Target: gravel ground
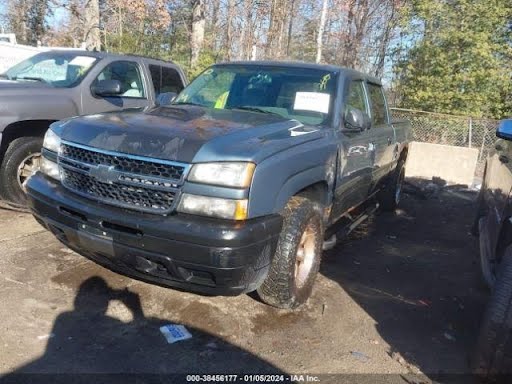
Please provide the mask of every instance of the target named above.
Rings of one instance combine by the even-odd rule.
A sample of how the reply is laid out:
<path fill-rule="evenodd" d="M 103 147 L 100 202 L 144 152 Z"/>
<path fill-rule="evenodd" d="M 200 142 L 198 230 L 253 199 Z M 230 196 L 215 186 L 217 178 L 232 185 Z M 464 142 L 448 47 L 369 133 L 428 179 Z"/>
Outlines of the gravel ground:
<path fill-rule="evenodd" d="M 478 241 L 469 234 L 475 195 L 444 190 L 424 199 L 411 188 L 396 214 L 378 214 L 361 226 L 351 237 L 323 255 L 323 264 L 312 297 L 303 308 L 296 311 L 277 310 L 260 303 L 253 294 L 234 297 L 207 297 L 154 286 L 117 275 L 68 250 L 37 224 L 30 215 L 0 210 L 0 374 L 6 374 L 2 380 L 22 377 L 11 375 L 19 372 L 74 373 L 229 373 L 283 372 L 290 374 L 345 374 L 345 376 L 321 376 L 324 382 L 364 382 L 429 383 L 433 380 L 468 383 L 468 356 L 475 341 L 479 320 L 488 295 L 480 282 L 478 270 Z M 184 324 L 193 335 L 192 339 L 168 345 L 158 328 L 169 323 Z M 439 373 L 449 375 L 436 379 Z"/>

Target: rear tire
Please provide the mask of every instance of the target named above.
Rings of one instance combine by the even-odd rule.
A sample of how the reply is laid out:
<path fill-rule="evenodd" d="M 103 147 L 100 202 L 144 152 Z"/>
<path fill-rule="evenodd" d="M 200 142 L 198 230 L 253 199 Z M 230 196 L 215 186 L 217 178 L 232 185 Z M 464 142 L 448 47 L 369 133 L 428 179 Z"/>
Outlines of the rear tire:
<path fill-rule="evenodd" d="M 39 137 L 22 137 L 12 141 L 8 147 L 0 167 L 0 196 L 5 199 L 15 204 L 23 206 L 27 205 L 27 197 L 21 185 L 31 172 L 35 172 L 36 165 L 31 165 L 32 162 L 37 162 L 40 157 L 43 139 Z M 20 169 L 24 164 L 27 166 L 23 169 Z"/>
<path fill-rule="evenodd" d="M 278 308 L 293 309 L 306 302 L 311 294 L 315 279 L 319 269 L 324 235 L 323 223 L 318 205 L 305 198 L 296 196 L 290 199 L 283 212 L 283 227 L 280 234 L 276 251 L 267 276 L 257 291 L 260 297 L 265 303 Z"/>
<path fill-rule="evenodd" d="M 397 165 L 393 173 L 389 178 L 384 187 L 379 191 L 378 195 L 377 195 L 380 207 L 384 211 L 388 211 L 392 212 L 396 209 L 400 201 L 401 197 L 403 184 L 405 177 L 405 160 L 400 160 Z"/>
<path fill-rule="evenodd" d="M 497 378 L 502 375 L 512 376 L 512 246 L 509 246 L 506 250 L 505 254 L 498 268 L 498 273 L 493 292 L 486 309 L 483 319 L 477 345 L 472 363 L 472 368 L 475 373 L 486 379 Z"/>

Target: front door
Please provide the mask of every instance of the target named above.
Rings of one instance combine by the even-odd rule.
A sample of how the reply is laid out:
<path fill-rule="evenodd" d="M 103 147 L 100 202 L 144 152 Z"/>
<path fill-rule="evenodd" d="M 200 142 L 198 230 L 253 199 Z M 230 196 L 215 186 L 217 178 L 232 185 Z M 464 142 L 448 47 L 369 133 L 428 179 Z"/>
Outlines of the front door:
<path fill-rule="evenodd" d="M 143 68 L 135 61 L 122 60 L 124 61 L 115 61 L 106 65 L 92 81 L 89 87 L 84 87 L 82 94 L 83 114 L 91 114 L 114 111 L 133 108 L 142 108 L 149 106 L 148 91 L 144 84 Z M 92 94 L 91 87 L 97 82 L 103 80 L 118 80 L 121 84 L 121 94 L 117 96 L 102 97 Z"/>
<path fill-rule="evenodd" d="M 347 211 L 363 202 L 368 196 L 371 180 L 371 173 L 374 156 L 373 148 L 371 143 L 369 130 L 364 130 L 360 132 L 342 132 L 341 129 L 338 133 L 339 146 L 338 161 L 338 171 L 335 192 L 335 203 L 333 204 L 332 221 L 336 221 L 342 215 Z M 353 80 L 349 85 L 344 99 L 346 102 L 345 108 L 351 107 L 359 110 L 368 115 L 369 107 L 365 88 L 363 80 Z"/>

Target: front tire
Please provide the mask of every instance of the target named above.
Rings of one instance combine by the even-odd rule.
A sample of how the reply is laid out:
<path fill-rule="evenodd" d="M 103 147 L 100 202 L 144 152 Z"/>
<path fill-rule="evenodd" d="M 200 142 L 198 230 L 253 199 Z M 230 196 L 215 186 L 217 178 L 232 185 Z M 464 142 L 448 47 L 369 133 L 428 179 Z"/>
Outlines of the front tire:
<path fill-rule="evenodd" d="M 23 185 L 30 175 L 34 173 L 39 167 L 41 159 L 41 151 L 43 139 L 39 137 L 22 137 L 12 141 L 8 147 L 0 167 L 0 196 L 5 199 L 13 203 L 23 206 L 27 205 L 27 199 Z"/>
<path fill-rule="evenodd" d="M 505 254 L 499 266 L 498 274 L 492 295 L 487 306 L 483 319 L 478 341 L 472 364 L 473 371 L 484 378 L 489 379 L 499 375 L 512 375 L 512 246 L 509 246 L 506 250 Z"/>
<path fill-rule="evenodd" d="M 307 301 L 310 295 L 319 269 L 322 249 L 324 232 L 322 218 L 316 204 L 303 197 L 294 196 L 287 204 L 283 213 L 283 225 L 277 247 L 268 275 L 257 291 L 261 299 L 266 303 L 275 307 L 289 309 L 296 308 Z"/>

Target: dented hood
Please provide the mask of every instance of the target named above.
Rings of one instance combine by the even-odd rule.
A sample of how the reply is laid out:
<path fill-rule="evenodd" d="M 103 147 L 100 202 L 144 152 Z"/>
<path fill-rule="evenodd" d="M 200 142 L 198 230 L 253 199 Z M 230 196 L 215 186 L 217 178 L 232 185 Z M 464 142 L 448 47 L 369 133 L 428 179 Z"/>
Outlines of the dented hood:
<path fill-rule="evenodd" d="M 184 162 L 224 161 L 233 160 L 261 161 L 265 157 L 289 147 L 293 142 L 297 144 L 317 138 L 318 128 L 304 126 L 295 120 L 289 120 L 276 115 L 248 111 L 209 109 L 193 106 L 179 106 L 174 107 L 161 107 L 145 112 L 128 111 L 120 113 L 107 113 L 73 118 L 51 126 L 64 140 L 100 149 L 130 154 Z"/>

